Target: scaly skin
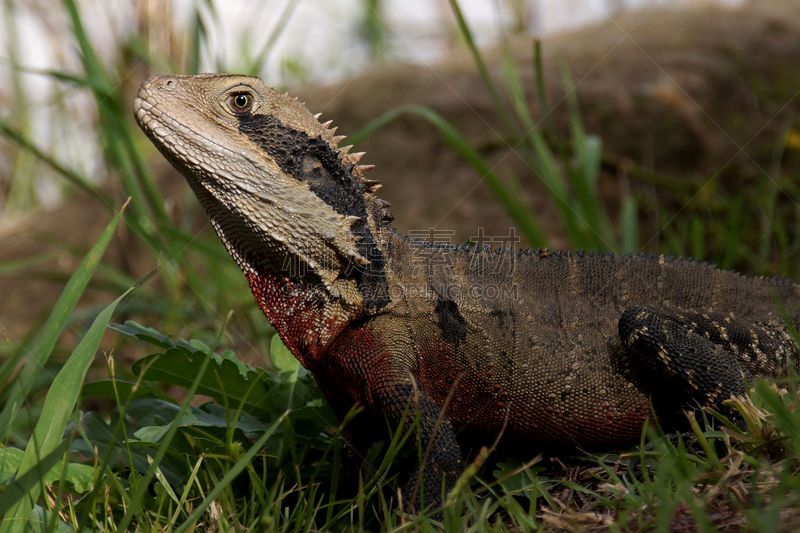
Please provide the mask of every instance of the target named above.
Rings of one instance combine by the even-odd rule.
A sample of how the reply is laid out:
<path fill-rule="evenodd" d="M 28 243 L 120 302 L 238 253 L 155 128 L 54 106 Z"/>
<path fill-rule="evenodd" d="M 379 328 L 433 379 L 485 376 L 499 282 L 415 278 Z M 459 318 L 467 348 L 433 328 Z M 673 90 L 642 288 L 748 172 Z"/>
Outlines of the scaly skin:
<path fill-rule="evenodd" d="M 615 448 L 636 442 L 653 406 L 666 417 L 693 405 L 722 408 L 722 401 L 743 391 L 754 378 L 778 376 L 798 366 L 798 352 L 784 324 L 799 325 L 798 286 L 789 280 L 751 278 L 692 261 L 654 256 L 625 256 L 493 250 L 417 243 L 393 232 L 387 204 L 375 196 L 380 185 L 365 178 L 368 167 L 358 165 L 361 156 L 339 147 L 335 129 L 321 123 L 297 100 L 269 89 L 256 78 L 224 75 L 155 77 L 142 85 L 134 106 L 138 123 L 159 149 L 186 178 L 205 209 L 223 244 L 245 273 L 256 300 L 288 348 L 315 377 L 329 401 L 341 415 L 355 402 L 398 423 L 409 406 L 418 419 L 418 436 L 426 451 L 421 492 L 411 475 L 410 500 L 420 495 L 434 504 L 459 475 L 462 464 L 460 439 L 490 443 L 501 435 L 503 443 L 529 451 L 543 447 Z"/>

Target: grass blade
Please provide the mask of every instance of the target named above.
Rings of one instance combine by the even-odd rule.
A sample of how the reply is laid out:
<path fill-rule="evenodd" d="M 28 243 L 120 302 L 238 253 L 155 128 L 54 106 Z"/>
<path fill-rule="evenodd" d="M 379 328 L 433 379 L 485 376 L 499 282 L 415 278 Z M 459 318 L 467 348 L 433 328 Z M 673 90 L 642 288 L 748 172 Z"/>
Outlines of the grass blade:
<path fill-rule="evenodd" d="M 71 277 L 55 305 L 36 342 L 31 350 L 25 366 L 12 386 L 8 399 L 0 414 L 0 441 L 6 437 L 13 417 L 31 390 L 35 377 L 44 367 L 75 306 L 80 298 L 99 263 L 117 226 L 125 206 L 114 216 Z"/>
<path fill-rule="evenodd" d="M 544 77 L 543 61 L 542 56 L 542 44 L 540 39 L 534 39 L 534 70 L 536 77 L 536 81 L 537 97 L 539 101 L 541 114 L 549 120 L 550 111 Z"/>
<path fill-rule="evenodd" d="M 136 481 L 136 485 L 131 488 L 127 509 L 119 524 L 119 530 L 126 531 L 136 515 L 141 512 L 145 495 L 159 465 L 165 456 L 180 425 L 181 416 L 179 415 L 173 420 L 163 438 L 146 472 Z M 197 370 L 197 374 L 180 407 L 181 413 L 187 412 L 191 401 L 197 392 L 200 383 L 208 367 L 212 357 L 205 357 Z"/>
<path fill-rule="evenodd" d="M 638 207 L 635 199 L 632 195 L 627 195 L 624 200 L 622 206 L 619 225 L 620 231 L 620 241 L 622 246 L 621 253 L 630 253 L 635 252 L 638 248 L 638 217 L 637 213 Z"/>
<path fill-rule="evenodd" d="M 85 191 L 97 199 L 100 203 L 109 208 L 113 208 L 113 203 L 109 197 L 96 186 L 86 180 L 77 173 L 63 166 L 33 143 L 24 133 L 4 121 L 0 121 L 0 132 L 23 149 L 29 152 L 38 159 L 63 176 L 67 181 L 80 189 Z"/>
<path fill-rule="evenodd" d="M 157 188 L 134 144 L 130 126 L 126 120 L 128 113 L 119 98 L 116 85 L 109 76 L 93 49 L 86 33 L 77 7 L 74 0 L 64 0 L 64 4 L 72 26 L 72 32 L 78 44 L 88 86 L 91 90 L 98 108 L 101 130 L 106 141 L 106 152 L 110 161 L 120 172 L 120 176 L 127 192 L 133 199 L 133 209 L 137 210 L 146 205 L 158 224 L 167 224 L 169 220 Z"/>
<path fill-rule="evenodd" d="M 267 441 L 272 435 L 281 425 L 288 414 L 288 410 L 272 424 L 234 465 L 227 471 L 225 475 L 214 487 L 181 526 L 175 529 L 176 533 L 183 532 L 195 525 L 195 523 L 217 497 L 252 461 L 254 456 L 263 448 Z"/>
<path fill-rule="evenodd" d="M 518 132 L 518 129 L 501 97 L 499 92 L 489 72 L 485 62 L 479 50 L 472 33 L 460 7 L 458 0 L 448 0 L 454 15 L 461 35 L 464 39 L 466 44 L 478 70 L 481 78 L 493 102 L 495 108 L 501 116 L 508 131 Z"/>
<path fill-rule="evenodd" d="M 440 115 L 428 107 L 412 104 L 408 104 L 391 110 L 373 120 L 353 135 L 348 138 L 348 142 L 356 145 L 375 132 L 405 114 L 416 115 L 426 120 L 438 130 L 447 144 L 471 166 L 476 170 L 491 191 L 499 200 L 517 226 L 528 239 L 533 246 L 540 247 L 546 245 L 546 239 L 533 213 L 506 188 L 484 159 L 468 142 L 455 127 Z"/>
<path fill-rule="evenodd" d="M 524 87 L 510 50 L 506 45 L 503 51 L 503 72 L 507 90 L 516 116 L 526 130 L 524 137 L 530 145 L 532 153 L 526 153 L 526 159 L 537 177 L 548 190 L 558 209 L 564 226 L 571 243 L 580 248 L 584 248 L 585 244 L 582 238 L 581 227 L 582 218 L 573 206 L 563 173 L 554 155 L 532 115 L 526 99 Z"/>
<path fill-rule="evenodd" d="M 18 478 L 37 468 L 41 458 L 46 457 L 58 448 L 63 438 L 63 434 L 80 395 L 81 386 L 117 305 L 132 290 L 131 288 L 101 311 L 53 381 L 46 398 L 32 437 L 29 441 L 17 473 Z M 42 486 L 36 483 L 28 491 L 7 513 L 0 527 L 0 533 L 24 531 Z"/>
<path fill-rule="evenodd" d="M 575 84 L 566 65 L 562 65 L 562 81 L 566 93 L 569 115 L 570 131 L 574 161 L 571 174 L 576 206 L 578 210 L 585 246 L 590 246 L 594 249 L 615 249 L 614 236 L 610 221 L 598 196 L 598 184 L 602 155 L 602 148 L 600 138 L 585 133 L 581 119 Z"/>

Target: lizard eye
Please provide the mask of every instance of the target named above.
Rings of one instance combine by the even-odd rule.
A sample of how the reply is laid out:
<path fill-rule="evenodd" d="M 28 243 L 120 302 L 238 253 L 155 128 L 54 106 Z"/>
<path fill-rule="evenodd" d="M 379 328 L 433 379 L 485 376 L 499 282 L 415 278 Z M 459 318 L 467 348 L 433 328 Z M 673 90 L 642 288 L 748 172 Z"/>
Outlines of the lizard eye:
<path fill-rule="evenodd" d="M 243 92 L 235 93 L 228 96 L 227 100 L 227 104 L 230 110 L 235 114 L 239 115 L 248 113 L 253 105 L 254 99 L 251 94 Z"/>

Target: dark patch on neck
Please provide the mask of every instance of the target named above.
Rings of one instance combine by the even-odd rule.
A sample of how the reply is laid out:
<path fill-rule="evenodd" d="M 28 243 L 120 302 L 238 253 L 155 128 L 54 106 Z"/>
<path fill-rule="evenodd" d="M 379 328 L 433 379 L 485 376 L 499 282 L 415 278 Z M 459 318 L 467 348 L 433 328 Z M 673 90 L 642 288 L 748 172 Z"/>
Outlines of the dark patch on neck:
<path fill-rule="evenodd" d="M 364 195 L 364 185 L 353 176 L 354 165 L 344 165 L 337 152 L 321 136 L 311 138 L 304 132 L 287 127 L 274 117 L 266 115 L 246 115 L 239 118 L 239 129 L 269 154 L 283 172 L 298 180 L 307 182 L 312 192 L 338 213 L 345 216 L 355 216 L 359 219 L 351 228 L 351 232 L 356 238 L 359 253 L 371 262 L 365 267 L 353 265 L 343 275 L 354 278 L 367 308 L 374 310 L 382 308 L 390 302 L 385 270 L 385 258 L 372 233 L 367 222 L 367 207 Z"/>
<path fill-rule="evenodd" d="M 515 315 L 514 310 L 500 309 L 495 308 L 489 311 L 489 316 L 497 320 L 498 329 L 503 330 L 509 330 L 514 331 Z"/>
<path fill-rule="evenodd" d="M 466 337 L 466 322 L 457 305 L 454 300 L 445 298 L 441 294 L 437 294 L 435 309 L 438 327 L 440 328 L 443 340 L 453 345 L 457 348 L 459 344 L 465 341 Z"/>

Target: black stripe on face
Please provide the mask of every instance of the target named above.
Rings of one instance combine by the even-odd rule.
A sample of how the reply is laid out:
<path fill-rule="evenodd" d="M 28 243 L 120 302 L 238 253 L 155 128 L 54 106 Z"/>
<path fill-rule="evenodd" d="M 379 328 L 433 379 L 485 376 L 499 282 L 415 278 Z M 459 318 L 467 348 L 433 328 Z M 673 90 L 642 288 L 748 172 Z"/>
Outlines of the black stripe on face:
<path fill-rule="evenodd" d="M 359 221 L 351 227 L 352 234 L 356 236 L 359 253 L 371 262 L 367 267 L 356 267 L 346 274 L 353 276 L 368 308 L 377 309 L 389 303 L 388 289 L 385 276 L 385 256 L 377 245 L 367 222 L 367 211 L 363 184 L 352 175 L 354 165 L 345 166 L 336 151 L 321 137 L 310 137 L 304 132 L 287 127 L 275 117 L 266 115 L 244 115 L 239 117 L 239 130 L 268 153 L 284 173 L 300 181 L 307 182 L 311 191 L 340 215 L 358 217 Z"/>

